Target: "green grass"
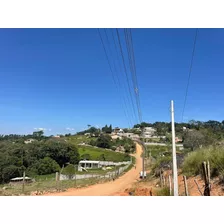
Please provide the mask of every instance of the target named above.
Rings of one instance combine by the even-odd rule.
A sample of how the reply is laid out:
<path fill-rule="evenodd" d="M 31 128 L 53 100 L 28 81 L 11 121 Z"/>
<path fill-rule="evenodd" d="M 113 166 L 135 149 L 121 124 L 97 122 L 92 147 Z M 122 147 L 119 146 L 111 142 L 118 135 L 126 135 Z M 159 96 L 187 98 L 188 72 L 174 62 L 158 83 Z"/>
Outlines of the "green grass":
<path fill-rule="evenodd" d="M 182 166 L 182 170 L 185 175 L 188 176 L 197 175 L 202 173 L 202 162 L 205 161 L 209 161 L 210 165 L 211 173 L 212 176 L 217 176 L 219 175 L 224 176 L 224 148 L 222 147 L 217 147 L 211 146 L 211 147 L 200 149 L 190 153 L 186 157 Z"/>
<path fill-rule="evenodd" d="M 79 144 L 85 142 L 83 143 L 90 144 L 88 143 L 92 140 L 96 140 L 96 138 L 94 137 L 89 138 L 89 137 L 82 135 L 74 135 L 76 136 L 72 136 L 66 137 L 66 140 L 72 144 L 78 145 Z"/>
<path fill-rule="evenodd" d="M 93 160 L 99 160 L 99 159 L 102 154 L 104 154 L 105 160 L 107 161 L 120 162 L 125 161 L 129 161 L 131 157 L 126 154 L 124 154 L 107 150 L 99 148 L 95 148 L 90 146 L 78 146 L 78 148 L 80 156 L 82 156 L 84 154 L 89 154 L 92 161 Z"/>
<path fill-rule="evenodd" d="M 55 192 L 57 189 L 61 191 L 65 190 L 69 188 L 78 187 L 83 187 L 91 185 L 99 182 L 99 179 L 95 178 L 90 178 L 92 179 L 87 179 L 77 180 L 75 183 L 75 180 L 68 180 L 60 181 L 59 180 L 58 185 L 55 180 L 36 181 L 36 182 L 30 184 L 26 184 L 24 193 L 25 195 L 29 195 L 32 193 L 30 192 L 38 191 L 42 191 Z M 22 186 L 20 183 L 19 185 L 15 185 L 11 186 L 7 185 L 2 185 L 0 186 L 0 190 L 4 186 L 8 187 L 7 188 L 6 190 L 1 190 L 0 191 L 0 195 L 4 196 L 17 195 L 23 194 L 22 191 Z"/>
<path fill-rule="evenodd" d="M 170 192 L 168 187 L 164 187 L 159 189 L 158 189 L 156 193 L 157 196 L 170 196 Z"/>
<path fill-rule="evenodd" d="M 116 152 L 108 150 L 101 148 L 96 148 L 92 146 L 90 146 L 78 145 L 78 144 L 83 142 L 87 144 L 92 140 L 96 140 L 96 138 L 89 138 L 85 136 L 81 135 L 76 135 L 78 136 L 73 136 L 67 137 L 68 142 L 75 145 L 78 149 L 80 156 L 80 157 L 85 154 L 89 154 L 91 160 L 98 160 L 103 153 L 106 161 L 120 162 L 124 161 L 128 161 L 130 160 L 130 156 L 129 155 Z"/>
<path fill-rule="evenodd" d="M 146 156 L 148 156 L 151 151 L 151 156 L 156 159 L 160 158 L 162 153 L 171 153 L 171 148 L 167 146 L 153 146 L 153 145 L 151 146 L 147 145 L 146 150 Z"/>

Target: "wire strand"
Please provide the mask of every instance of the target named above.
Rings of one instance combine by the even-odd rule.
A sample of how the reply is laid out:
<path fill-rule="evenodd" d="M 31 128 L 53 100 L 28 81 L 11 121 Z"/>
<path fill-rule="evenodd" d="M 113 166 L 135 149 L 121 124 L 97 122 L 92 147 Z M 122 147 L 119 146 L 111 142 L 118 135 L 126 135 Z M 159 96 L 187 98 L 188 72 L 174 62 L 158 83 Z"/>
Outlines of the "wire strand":
<path fill-rule="evenodd" d="M 190 79 L 192 70 L 193 62 L 195 51 L 196 42 L 197 38 L 198 29 L 197 27 L 195 34 L 193 49 L 192 54 L 189 73 L 187 84 L 185 97 L 184 101 L 184 105 L 182 113 L 182 121 L 183 123 L 183 119 L 185 110 L 186 103 L 188 92 Z"/>

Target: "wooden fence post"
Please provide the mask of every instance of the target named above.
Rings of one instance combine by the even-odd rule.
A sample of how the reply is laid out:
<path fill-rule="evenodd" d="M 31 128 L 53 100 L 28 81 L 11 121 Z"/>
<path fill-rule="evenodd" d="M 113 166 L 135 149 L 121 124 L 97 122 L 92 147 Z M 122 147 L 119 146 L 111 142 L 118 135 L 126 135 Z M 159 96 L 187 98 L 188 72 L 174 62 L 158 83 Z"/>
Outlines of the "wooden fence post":
<path fill-rule="evenodd" d="M 211 184 L 210 171 L 210 164 L 208 160 L 207 163 L 207 168 L 208 176 L 207 174 L 208 178 L 208 182 L 209 194 L 210 195 L 211 188 Z"/>
<path fill-rule="evenodd" d="M 205 184 L 204 192 L 204 196 L 210 196 L 210 169 L 209 164 L 208 164 L 204 161 L 202 164 L 203 175 Z"/>
<path fill-rule="evenodd" d="M 184 185 L 185 189 L 185 195 L 188 196 L 189 196 L 188 190 L 187 179 L 186 181 L 186 176 L 183 176 Z"/>
<path fill-rule="evenodd" d="M 161 168 L 160 171 L 160 187 L 163 187 L 163 178 Z M 143 173 L 143 175 L 144 175 L 144 174 Z"/>
<path fill-rule="evenodd" d="M 24 193 L 25 189 L 25 170 L 23 173 L 23 182 L 22 189 L 22 193 Z"/>
<path fill-rule="evenodd" d="M 203 193 L 202 193 L 200 188 L 198 184 L 196 179 L 194 179 L 194 181 L 196 184 L 199 191 L 201 195 L 202 197 L 203 195 Z"/>
<path fill-rule="evenodd" d="M 170 193 L 170 197 L 172 194 L 172 189 L 171 176 L 169 174 L 168 178 L 169 184 Z"/>

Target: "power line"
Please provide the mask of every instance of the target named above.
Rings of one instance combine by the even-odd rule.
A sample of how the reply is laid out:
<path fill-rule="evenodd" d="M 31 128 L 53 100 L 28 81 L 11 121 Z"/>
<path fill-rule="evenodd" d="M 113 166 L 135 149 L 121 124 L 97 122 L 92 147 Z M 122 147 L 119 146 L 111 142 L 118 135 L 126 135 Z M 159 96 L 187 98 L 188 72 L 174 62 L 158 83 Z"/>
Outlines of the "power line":
<path fill-rule="evenodd" d="M 127 114 L 125 110 L 125 113 L 126 114 L 128 121 L 129 119 L 130 126 L 132 126 L 130 118 L 128 112 L 128 108 L 126 102 L 125 97 L 124 97 L 122 98 L 120 92 L 121 86 L 121 84 L 119 78 L 118 72 L 116 68 L 116 64 L 114 60 L 112 60 L 113 62 L 115 73 L 117 80 L 117 87 L 118 93 L 120 97 L 120 98 L 124 99 L 123 100 L 124 105 L 122 105 L 124 110 L 126 109 L 127 110 Z M 107 33 L 106 29 L 104 29 L 104 30 L 108 44 L 108 46 L 110 53 L 113 59 L 113 55 L 110 47 L 110 43 Z"/>
<path fill-rule="evenodd" d="M 113 31 L 113 29 L 111 29 L 111 30 L 113 41 L 115 48 L 117 59 L 119 64 L 120 72 L 121 73 L 123 73 L 122 66 L 120 62 L 119 57 L 118 49 L 115 39 Z M 124 91 L 126 92 L 127 96 L 127 100 L 129 104 L 131 104 L 130 100 L 128 96 L 129 96 L 126 87 L 125 89 L 125 84 L 124 87 Z M 123 86 L 119 79 L 119 77 L 117 74 L 118 83 L 120 88 L 122 89 L 122 85 Z M 127 103 L 125 97 L 125 95 L 123 98 L 125 106 L 127 107 Z M 132 112 L 131 114 L 133 118 L 134 121 L 134 115 Z"/>
<path fill-rule="evenodd" d="M 131 29 L 124 29 L 126 43 L 128 54 L 130 68 L 132 75 L 132 79 L 135 95 L 137 108 L 138 110 L 139 120 L 141 124 L 142 121 L 142 117 L 140 103 L 139 94 L 139 90 L 137 78 L 136 71 L 135 58 L 132 39 Z"/>
<path fill-rule="evenodd" d="M 187 84 L 186 92 L 184 101 L 184 105 L 182 115 L 182 123 L 183 121 L 184 113 L 186 104 L 187 96 L 188 95 L 189 83 L 191 75 L 192 68 L 194 55 L 195 51 L 196 42 L 197 38 L 198 29 L 197 27 L 195 34 L 193 49 L 192 54 L 189 73 Z"/>
<path fill-rule="evenodd" d="M 119 89 L 117 85 L 113 70 L 112 71 L 112 67 L 110 63 L 110 62 L 106 49 L 105 44 L 104 44 L 102 36 L 99 29 L 98 27 L 98 31 L 101 41 L 101 42 L 103 46 L 104 51 L 109 67 L 112 74 L 112 77 L 115 85 L 119 93 Z M 124 107 L 123 106 L 124 112 L 124 113 L 129 124 L 130 126 L 131 124 L 130 120 L 129 120 Z M 120 97 L 120 94 L 119 95 Z"/>
<path fill-rule="evenodd" d="M 124 56 L 121 44 L 120 36 L 117 27 L 116 30 L 117 36 L 118 38 L 119 46 L 122 58 L 124 68 L 126 76 L 127 84 L 128 84 L 128 88 L 131 100 L 132 106 L 133 111 L 136 118 L 137 118 L 133 101 L 131 90 L 129 82 L 129 80 L 126 67 L 125 63 Z M 139 119 L 135 119 L 137 120 Z"/>

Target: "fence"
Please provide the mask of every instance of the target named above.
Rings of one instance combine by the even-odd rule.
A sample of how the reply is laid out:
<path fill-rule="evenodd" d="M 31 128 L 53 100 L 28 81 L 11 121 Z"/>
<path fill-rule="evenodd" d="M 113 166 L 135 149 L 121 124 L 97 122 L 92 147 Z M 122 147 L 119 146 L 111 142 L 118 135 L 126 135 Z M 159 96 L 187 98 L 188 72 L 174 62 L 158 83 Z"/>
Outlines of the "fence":
<path fill-rule="evenodd" d="M 128 169 L 131 164 L 131 162 L 128 162 L 128 164 L 122 167 L 117 168 L 113 171 L 110 171 L 105 174 L 79 174 L 71 176 L 70 177 L 67 175 L 60 174 L 60 180 L 73 180 L 94 178 L 98 178 L 102 179 L 101 178 L 105 179 L 110 178 L 114 178 L 120 175 Z"/>

